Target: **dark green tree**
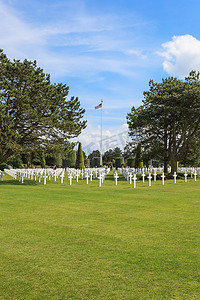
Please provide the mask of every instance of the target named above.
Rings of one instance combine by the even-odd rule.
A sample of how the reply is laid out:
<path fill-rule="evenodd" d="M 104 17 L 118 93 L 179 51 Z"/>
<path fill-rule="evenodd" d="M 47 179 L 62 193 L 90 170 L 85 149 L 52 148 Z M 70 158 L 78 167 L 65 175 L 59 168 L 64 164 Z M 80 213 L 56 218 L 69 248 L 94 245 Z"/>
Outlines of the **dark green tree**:
<path fill-rule="evenodd" d="M 32 62 L 25 59 L 22 63 L 18 60 L 10 61 L 1 49 L 0 52 L 0 163 L 3 162 L 14 153 L 27 149 L 41 148 L 56 149 L 60 150 L 69 148 L 69 139 L 78 136 L 86 126 L 86 121 L 82 121 L 85 110 L 80 105 L 78 98 L 72 97 L 68 101 L 67 99 L 69 88 L 66 84 L 52 84 L 50 80 L 50 75 L 44 73 L 42 69 L 38 67 L 36 61 Z"/>
<path fill-rule="evenodd" d="M 134 141 L 141 142 L 143 148 L 145 153 L 151 153 L 151 158 L 156 157 L 164 162 L 165 172 L 167 171 L 167 165 L 169 161 L 172 168 L 172 172 L 177 171 L 177 161 L 183 161 L 189 152 L 194 141 L 198 141 L 200 138 L 200 88 L 199 73 L 192 71 L 189 76 L 185 81 L 182 81 L 172 77 L 165 79 L 160 83 L 149 82 L 149 91 L 144 92 L 144 96 L 143 105 L 137 108 L 133 107 L 131 111 L 127 116 L 127 120 L 129 128 L 129 133 Z"/>
<path fill-rule="evenodd" d="M 142 154 L 141 143 L 138 143 L 136 150 L 135 164 L 135 168 L 143 168 L 143 159 Z"/>
<path fill-rule="evenodd" d="M 122 152 L 120 148 L 119 147 L 115 147 L 113 151 L 113 159 L 115 159 L 122 156 Z"/>
<path fill-rule="evenodd" d="M 93 150 L 92 153 L 91 152 L 88 156 L 88 160 L 89 158 L 91 162 L 92 160 L 92 158 L 95 157 L 100 157 L 100 151 L 98 150 Z"/>
<path fill-rule="evenodd" d="M 90 160 L 88 159 L 84 159 L 84 163 L 86 167 L 90 167 Z"/>
<path fill-rule="evenodd" d="M 113 150 L 111 149 L 107 150 L 103 155 L 103 161 L 104 163 L 111 162 L 112 162 L 112 161 L 114 157 Z"/>
<path fill-rule="evenodd" d="M 92 167 L 100 167 L 100 157 L 93 157 L 92 160 L 91 165 L 92 163 Z"/>
<path fill-rule="evenodd" d="M 130 157 L 128 158 L 127 159 L 127 163 L 128 167 L 133 168 L 134 168 L 135 164 L 135 160 L 134 157 Z"/>
<path fill-rule="evenodd" d="M 122 157 L 116 157 L 115 160 L 115 166 L 116 168 L 120 168 L 124 163 L 124 158 Z"/>
<path fill-rule="evenodd" d="M 67 156 L 66 154 L 63 160 L 63 167 L 66 167 L 75 168 L 76 162 L 76 152 L 77 151 L 73 150 L 69 152 L 68 151 Z"/>
<path fill-rule="evenodd" d="M 78 169 L 83 169 L 85 168 L 84 163 L 84 158 L 82 149 L 82 145 L 79 141 L 79 144 L 77 154 L 76 163 L 75 168 Z"/>

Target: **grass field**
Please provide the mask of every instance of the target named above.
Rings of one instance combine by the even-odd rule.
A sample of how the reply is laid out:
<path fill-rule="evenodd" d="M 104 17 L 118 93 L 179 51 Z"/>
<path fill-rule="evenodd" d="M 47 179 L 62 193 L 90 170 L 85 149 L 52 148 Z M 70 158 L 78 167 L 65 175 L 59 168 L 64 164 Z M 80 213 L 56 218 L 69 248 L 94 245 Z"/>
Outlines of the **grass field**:
<path fill-rule="evenodd" d="M 59 182 L 47 181 L 46 185 L 26 179 L 23 185 L 6 175 L 0 185 L 0 222 L 1 226 L 0 237 L 0 299 L 200 299 L 200 177 L 196 182 L 189 178 L 187 183 L 179 179 L 175 185 L 172 180 L 166 181 L 163 187 L 160 182 L 152 182 L 152 186 L 148 188 L 148 183 L 137 182 L 137 188 L 133 189 L 121 176 L 116 187 L 113 177 L 110 173 L 100 189 L 97 180 L 90 182 L 87 186 L 84 180 L 69 186 L 66 176 L 63 185 Z"/>

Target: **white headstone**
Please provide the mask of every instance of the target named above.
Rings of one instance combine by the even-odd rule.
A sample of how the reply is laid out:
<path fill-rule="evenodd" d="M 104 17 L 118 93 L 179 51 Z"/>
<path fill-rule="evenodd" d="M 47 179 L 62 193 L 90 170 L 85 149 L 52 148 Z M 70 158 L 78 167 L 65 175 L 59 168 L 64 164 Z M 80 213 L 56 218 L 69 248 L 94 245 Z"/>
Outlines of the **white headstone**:
<path fill-rule="evenodd" d="M 88 184 L 88 182 L 89 174 L 87 172 L 85 175 L 86 180 L 86 184 Z"/>
<path fill-rule="evenodd" d="M 145 177 L 146 175 L 143 171 L 142 176 L 142 181 L 144 184 L 145 180 Z"/>
<path fill-rule="evenodd" d="M 196 181 L 196 179 L 197 173 L 195 169 L 194 174 L 194 181 Z"/>
<path fill-rule="evenodd" d="M 134 172 L 133 179 L 133 188 L 136 188 L 136 183 L 137 177 L 135 173 Z"/>
<path fill-rule="evenodd" d="M 69 183 L 69 185 L 72 185 L 72 179 L 73 177 L 71 173 L 68 175 Z"/>
<path fill-rule="evenodd" d="M 151 181 L 152 177 L 150 172 L 148 176 L 149 177 L 147 177 L 149 181 L 148 182 L 148 186 L 151 186 Z"/>
<path fill-rule="evenodd" d="M 46 171 L 44 171 L 44 177 L 43 175 L 44 181 L 44 185 L 46 185 L 46 179 L 47 175 L 46 177 Z"/>
<path fill-rule="evenodd" d="M 174 178 L 174 182 L 176 185 L 176 179 L 177 175 L 175 171 L 173 176 Z"/>
<path fill-rule="evenodd" d="M 184 175 L 185 179 L 185 182 L 187 182 L 187 177 L 188 175 L 186 171 L 185 171 Z"/>
<path fill-rule="evenodd" d="M 119 177 L 116 171 L 114 174 L 115 184 L 116 187 L 117 185 L 117 180 Z"/>
<path fill-rule="evenodd" d="M 162 185 L 164 185 L 164 177 L 165 179 L 164 171 L 161 176 L 162 180 Z"/>
<path fill-rule="evenodd" d="M 98 178 L 99 180 L 99 187 L 101 187 L 102 179 L 102 174 L 100 173 Z"/>

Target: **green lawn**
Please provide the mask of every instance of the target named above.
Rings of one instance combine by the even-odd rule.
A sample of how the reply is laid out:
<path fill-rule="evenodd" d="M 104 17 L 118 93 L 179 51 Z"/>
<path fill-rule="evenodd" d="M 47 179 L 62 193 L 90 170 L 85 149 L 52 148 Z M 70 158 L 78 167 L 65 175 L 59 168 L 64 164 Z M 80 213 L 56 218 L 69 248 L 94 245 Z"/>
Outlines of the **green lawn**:
<path fill-rule="evenodd" d="M 200 190 L 200 178 L 195 181 L 189 178 L 187 183 L 179 179 L 175 185 L 172 180 L 166 181 L 164 186 L 159 182 L 152 182 L 152 186 L 148 188 L 148 182 L 137 182 L 137 188 L 133 189 L 131 185 L 120 176 L 117 187 L 115 186 L 113 177 L 110 173 L 100 189 L 96 180 L 86 185 L 84 180 L 69 186 L 66 176 L 63 185 L 59 182 L 47 181 L 46 185 L 26 179 L 23 185 L 6 175 L 0 186 L 0 299 L 175 299 L 200 299 Z"/>

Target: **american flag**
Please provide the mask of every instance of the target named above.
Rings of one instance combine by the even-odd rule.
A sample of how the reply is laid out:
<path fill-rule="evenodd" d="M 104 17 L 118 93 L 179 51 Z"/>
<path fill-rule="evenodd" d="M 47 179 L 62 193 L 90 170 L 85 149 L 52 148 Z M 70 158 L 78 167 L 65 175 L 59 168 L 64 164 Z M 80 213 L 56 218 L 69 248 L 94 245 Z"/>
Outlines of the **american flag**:
<path fill-rule="evenodd" d="M 100 105 L 95 106 L 95 109 L 101 108 L 102 107 L 102 103 L 98 104 Z"/>

